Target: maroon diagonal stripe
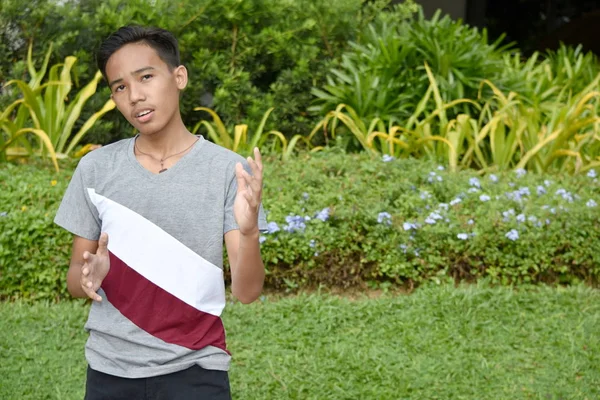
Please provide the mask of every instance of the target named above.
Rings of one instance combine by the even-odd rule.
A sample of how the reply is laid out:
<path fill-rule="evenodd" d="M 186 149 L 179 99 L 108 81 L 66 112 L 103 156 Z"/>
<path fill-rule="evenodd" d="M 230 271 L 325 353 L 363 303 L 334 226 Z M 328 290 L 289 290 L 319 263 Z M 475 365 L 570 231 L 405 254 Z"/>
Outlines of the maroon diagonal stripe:
<path fill-rule="evenodd" d="M 150 281 L 126 264 L 111 252 L 110 257 L 110 270 L 103 282 L 102 287 L 109 302 L 127 318 L 144 331 L 168 343 L 179 345 L 191 349 L 198 350 L 210 345 L 221 349 L 227 352 L 226 348 L 224 327 L 220 318 L 211 314 L 203 312 L 189 305 Z"/>

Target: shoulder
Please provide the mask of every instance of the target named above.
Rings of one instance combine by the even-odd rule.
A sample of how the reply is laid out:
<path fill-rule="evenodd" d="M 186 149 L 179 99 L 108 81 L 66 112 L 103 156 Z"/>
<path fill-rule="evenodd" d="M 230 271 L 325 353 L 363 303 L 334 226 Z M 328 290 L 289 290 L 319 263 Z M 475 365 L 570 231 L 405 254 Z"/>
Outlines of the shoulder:
<path fill-rule="evenodd" d="M 77 168 L 82 172 L 92 171 L 107 165 L 115 165 L 119 159 L 125 159 L 132 139 L 128 138 L 101 147 L 88 153 L 82 157 L 77 166 Z"/>
<path fill-rule="evenodd" d="M 231 172 L 235 169 L 235 165 L 239 162 L 246 166 L 247 163 L 244 157 L 235 152 L 214 143 L 204 139 L 202 156 L 215 170 L 227 171 Z"/>

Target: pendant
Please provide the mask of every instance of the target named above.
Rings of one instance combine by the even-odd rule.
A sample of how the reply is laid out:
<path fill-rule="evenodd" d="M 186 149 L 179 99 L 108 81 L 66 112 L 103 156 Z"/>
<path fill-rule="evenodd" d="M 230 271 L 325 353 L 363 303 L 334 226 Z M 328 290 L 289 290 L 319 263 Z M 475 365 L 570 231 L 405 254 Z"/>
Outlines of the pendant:
<path fill-rule="evenodd" d="M 162 173 L 168 170 L 165 168 L 164 168 L 160 170 L 159 173 Z"/>

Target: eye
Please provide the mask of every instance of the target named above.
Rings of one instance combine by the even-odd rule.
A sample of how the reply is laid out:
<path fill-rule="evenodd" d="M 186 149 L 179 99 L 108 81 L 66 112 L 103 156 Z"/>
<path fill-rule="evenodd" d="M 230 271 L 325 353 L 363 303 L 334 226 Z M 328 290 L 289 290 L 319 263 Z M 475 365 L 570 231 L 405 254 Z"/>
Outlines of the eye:
<path fill-rule="evenodd" d="M 151 74 L 147 74 L 143 76 L 142 79 L 143 81 L 152 78 L 152 75 Z"/>
<path fill-rule="evenodd" d="M 123 91 L 125 88 L 125 86 L 124 85 L 120 85 L 116 87 L 115 87 L 114 91 L 117 92 Z"/>

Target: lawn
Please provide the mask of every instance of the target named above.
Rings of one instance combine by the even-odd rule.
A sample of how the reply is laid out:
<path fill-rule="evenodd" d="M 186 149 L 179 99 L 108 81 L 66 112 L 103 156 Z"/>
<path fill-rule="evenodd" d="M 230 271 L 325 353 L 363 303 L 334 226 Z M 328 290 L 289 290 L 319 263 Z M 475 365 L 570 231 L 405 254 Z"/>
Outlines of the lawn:
<path fill-rule="evenodd" d="M 364 296 L 342 297 L 325 294 L 302 295 L 279 298 L 270 295 L 253 305 L 229 304 L 224 315 L 230 349 L 234 356 L 230 375 L 235 399 L 600 399 L 600 291 L 580 287 L 556 289 L 542 287 L 513 289 L 479 286 L 432 286 L 420 288 L 411 295 L 384 294 L 375 298 Z M 0 303 L 0 399 L 82 399 L 85 365 L 83 350 L 86 334 L 82 329 L 88 307 L 79 301 L 50 304 Z"/>

